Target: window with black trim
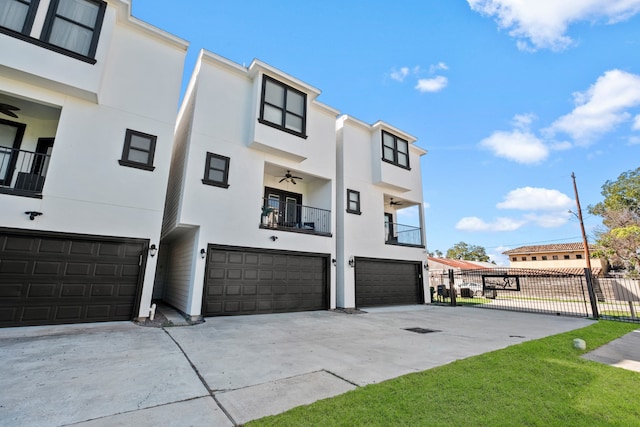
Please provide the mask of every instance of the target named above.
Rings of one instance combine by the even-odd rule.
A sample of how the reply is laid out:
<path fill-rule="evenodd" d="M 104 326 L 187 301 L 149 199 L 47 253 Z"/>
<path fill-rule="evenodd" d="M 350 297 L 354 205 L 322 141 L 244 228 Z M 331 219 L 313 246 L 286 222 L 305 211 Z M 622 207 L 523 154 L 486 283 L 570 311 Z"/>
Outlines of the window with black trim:
<path fill-rule="evenodd" d="M 546 256 L 542 256 L 542 260 L 548 260 L 548 257 Z"/>
<path fill-rule="evenodd" d="M 346 212 L 361 215 L 360 204 L 360 192 L 358 191 L 347 189 L 347 207 Z"/>
<path fill-rule="evenodd" d="M 122 157 L 119 161 L 120 165 L 142 169 L 151 171 L 155 169 L 153 163 L 157 138 L 156 136 L 129 129 L 126 130 L 125 140 Z"/>
<path fill-rule="evenodd" d="M 84 56 L 93 58 L 95 54 L 106 7 L 106 2 L 99 0 L 52 0 L 49 9 L 43 30 L 42 40 L 56 46 Z"/>
<path fill-rule="evenodd" d="M 302 137 L 306 137 L 306 94 L 265 75 L 263 78 L 262 95 L 259 121 L 262 123 Z"/>
<path fill-rule="evenodd" d="M 13 31 L 27 35 L 30 33 L 39 1 L 40 0 L 2 0 L 0 3 L 0 27 L 2 27 Z"/>
<path fill-rule="evenodd" d="M 229 188 L 228 179 L 230 158 L 216 154 L 207 152 L 205 165 L 204 176 L 201 183 L 225 188 Z"/>
<path fill-rule="evenodd" d="M 382 131 L 382 159 L 385 161 L 406 169 L 410 169 L 409 156 L 408 141 L 407 141 L 385 131 Z"/>
<path fill-rule="evenodd" d="M 580 254 L 576 254 L 576 259 L 582 259 L 582 255 Z"/>

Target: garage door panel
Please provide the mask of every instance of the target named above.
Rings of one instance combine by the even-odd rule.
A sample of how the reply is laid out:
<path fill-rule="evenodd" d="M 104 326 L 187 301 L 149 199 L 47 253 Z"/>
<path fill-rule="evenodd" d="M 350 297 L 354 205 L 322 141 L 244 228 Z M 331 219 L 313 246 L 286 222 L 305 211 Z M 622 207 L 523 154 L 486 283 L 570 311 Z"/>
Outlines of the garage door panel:
<path fill-rule="evenodd" d="M 416 304 L 422 303 L 421 293 L 422 289 L 420 278 L 418 274 L 420 263 L 406 262 L 391 260 L 378 260 L 356 259 L 356 306 L 360 307 L 389 305 Z"/>
<path fill-rule="evenodd" d="M 259 250 L 229 249 L 218 249 L 210 246 L 209 252 L 205 287 L 203 309 L 205 316 L 265 313 L 326 309 L 326 274 L 324 274 L 324 258 L 316 256 L 306 256 L 298 253 L 282 254 L 263 252 Z M 228 274 L 235 269 L 242 270 L 242 275 Z M 230 259 L 238 260 L 243 259 L 243 264 L 231 263 Z M 226 271 L 224 275 L 212 272 L 220 270 Z M 242 287 L 239 293 L 237 286 Z"/>
<path fill-rule="evenodd" d="M 57 296 L 59 292 L 59 287 L 54 284 L 31 284 L 28 291 L 27 296 L 29 298 L 52 298 Z"/>
<path fill-rule="evenodd" d="M 0 301 L 0 327 L 101 321 L 132 320 L 136 304 L 136 298 L 139 292 L 141 269 L 139 265 L 140 256 L 145 247 L 144 242 L 117 238 L 98 240 L 94 237 L 43 232 L 40 236 L 31 231 L 0 229 Z"/>

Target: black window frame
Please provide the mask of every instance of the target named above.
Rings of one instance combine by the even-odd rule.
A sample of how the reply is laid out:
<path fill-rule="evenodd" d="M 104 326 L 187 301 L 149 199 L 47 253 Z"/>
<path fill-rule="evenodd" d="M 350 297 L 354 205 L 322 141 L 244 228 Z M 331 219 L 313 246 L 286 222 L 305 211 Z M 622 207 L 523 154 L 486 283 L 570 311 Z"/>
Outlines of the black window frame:
<path fill-rule="evenodd" d="M 576 254 L 576 259 L 583 259 L 581 254 Z"/>
<path fill-rule="evenodd" d="M 546 256 L 542 256 L 542 260 L 544 261 L 548 260 L 548 257 Z"/>
<path fill-rule="evenodd" d="M 206 157 L 204 169 L 204 176 L 202 180 L 202 184 L 214 186 L 222 188 L 228 188 L 229 186 L 228 182 L 230 165 L 230 159 L 229 157 L 209 152 L 207 152 Z M 224 177 L 224 181 L 217 181 L 213 180 L 208 176 L 211 170 L 223 171 Z M 210 164 L 212 158 L 223 160 L 225 162 L 225 166 L 224 170 L 212 168 Z"/>
<path fill-rule="evenodd" d="M 362 211 L 361 210 L 361 201 L 360 192 L 355 190 L 347 189 L 346 194 L 346 199 L 347 207 L 346 212 L 349 213 L 354 214 L 361 215 Z M 357 200 L 353 202 L 357 205 L 355 209 L 351 209 L 351 201 L 352 203 L 351 196 L 353 195 L 357 196 Z"/>
<path fill-rule="evenodd" d="M 258 120 L 260 123 L 283 131 L 300 137 L 306 139 L 307 103 L 307 94 L 267 75 L 263 75 L 260 106 L 260 116 Z M 284 98 L 282 106 L 273 104 L 266 101 L 265 98 L 267 82 L 274 84 L 283 88 L 284 90 Z M 287 96 L 290 91 L 303 97 L 303 112 L 302 116 L 294 112 L 287 110 Z M 265 103 L 271 107 L 278 109 L 282 112 L 282 119 L 280 123 L 275 123 L 264 118 Z M 296 131 L 286 127 L 287 121 L 286 122 L 287 113 L 294 115 L 302 119 L 302 128 L 301 132 Z"/>
<path fill-rule="evenodd" d="M 408 141 L 382 129 L 381 135 L 381 139 L 382 159 L 383 161 L 408 170 L 411 170 L 410 163 L 409 143 Z M 385 155 L 385 135 L 389 136 L 393 138 L 394 146 L 390 147 L 393 151 L 393 159 L 388 159 Z M 399 156 L 398 141 L 405 143 L 407 148 L 407 153 L 401 153 L 406 155 L 407 162 L 406 166 L 399 162 Z"/>
<path fill-rule="evenodd" d="M 99 40 L 107 4 L 104 0 L 83 0 L 84 2 L 91 3 L 99 7 L 94 28 L 87 27 L 83 24 L 64 17 L 57 14 L 58 7 L 61 0 L 51 0 L 49 8 L 42 31 L 41 40 L 58 49 L 72 56 L 78 56 L 81 58 L 94 58 Z M 92 38 L 88 53 L 85 54 L 71 50 L 61 46 L 55 45 L 49 42 L 56 19 L 60 19 L 75 25 L 92 31 Z"/>
<path fill-rule="evenodd" d="M 127 129 L 126 131 L 122 157 L 119 161 L 119 165 L 145 170 L 152 171 L 156 168 L 153 165 L 157 140 L 157 136 L 142 132 L 130 129 Z M 131 140 L 133 136 L 149 139 L 150 145 L 149 150 L 143 150 L 134 147 L 133 149 L 139 151 L 146 151 L 148 154 L 148 162 L 144 163 L 132 160 L 129 157 L 131 150 Z"/>
<path fill-rule="evenodd" d="M 29 36 L 33 25 L 34 20 L 39 4 L 40 0 L 14 0 L 12 1 L 28 5 L 28 11 L 25 17 L 25 20 L 22 27 L 21 31 L 14 30 L 4 27 L 0 27 L 3 31 L 15 33 L 16 32 L 24 35 Z"/>

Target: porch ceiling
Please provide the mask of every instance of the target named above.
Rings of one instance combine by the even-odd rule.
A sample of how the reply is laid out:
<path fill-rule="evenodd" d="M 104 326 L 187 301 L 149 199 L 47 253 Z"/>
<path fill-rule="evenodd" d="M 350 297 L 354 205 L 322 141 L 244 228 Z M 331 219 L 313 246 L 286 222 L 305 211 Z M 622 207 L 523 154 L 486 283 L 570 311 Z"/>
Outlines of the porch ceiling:
<path fill-rule="evenodd" d="M 8 104 L 19 108 L 19 110 L 15 111 L 19 118 L 25 116 L 42 120 L 58 120 L 60 116 L 60 108 L 53 107 L 48 105 L 35 102 L 24 98 L 13 96 L 3 92 L 0 92 L 0 103 Z M 14 118 L 0 113 L 0 118 L 9 120 L 13 120 Z"/>

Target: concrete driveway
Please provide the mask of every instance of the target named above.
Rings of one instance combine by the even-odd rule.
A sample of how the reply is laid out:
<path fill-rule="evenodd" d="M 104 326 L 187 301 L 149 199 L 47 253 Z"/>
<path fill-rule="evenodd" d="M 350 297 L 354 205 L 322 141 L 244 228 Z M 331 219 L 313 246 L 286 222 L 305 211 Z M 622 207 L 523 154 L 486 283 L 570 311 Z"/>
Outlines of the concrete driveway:
<path fill-rule="evenodd" d="M 0 424 L 15 426 L 127 426 L 131 425 L 196 426 L 232 426 L 346 392 L 361 386 L 420 371 L 518 343 L 580 328 L 593 323 L 585 319 L 460 307 L 412 306 L 372 309 L 361 315 L 327 311 L 283 314 L 210 318 L 204 324 L 163 329 L 143 327 L 128 322 L 0 329 Z M 412 332 L 408 327 L 436 331 L 425 333 Z"/>

